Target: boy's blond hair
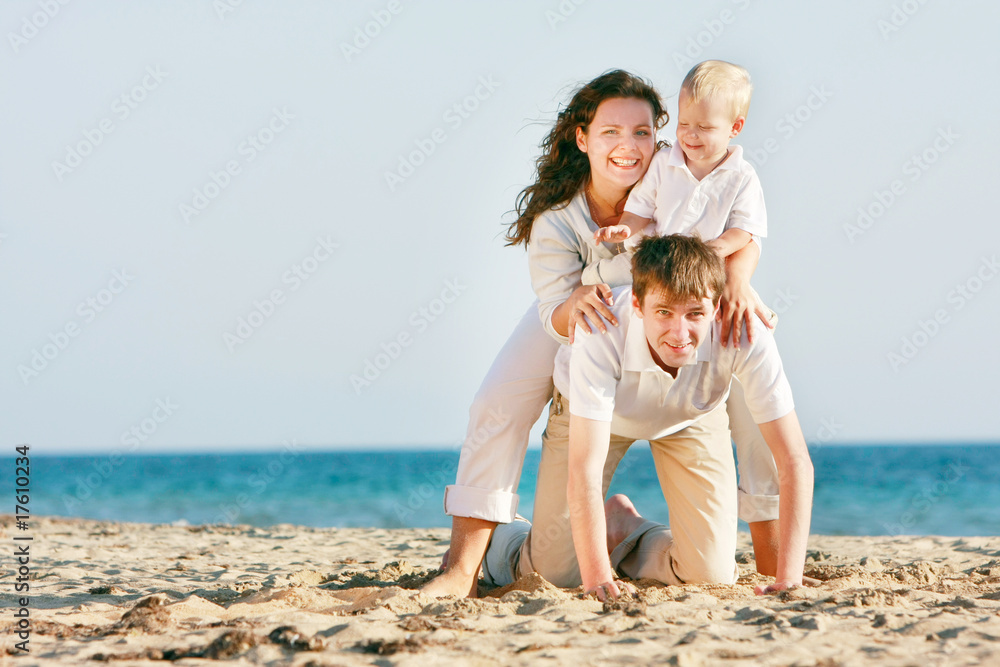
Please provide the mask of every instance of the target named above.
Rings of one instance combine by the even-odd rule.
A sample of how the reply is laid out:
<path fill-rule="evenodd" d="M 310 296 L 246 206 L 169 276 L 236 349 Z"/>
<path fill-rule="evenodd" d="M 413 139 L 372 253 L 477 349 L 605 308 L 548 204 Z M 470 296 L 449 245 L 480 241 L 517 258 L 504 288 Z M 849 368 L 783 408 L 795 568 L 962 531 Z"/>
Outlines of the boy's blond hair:
<path fill-rule="evenodd" d="M 695 103 L 708 98 L 715 98 L 727 104 L 731 113 L 731 118 L 734 122 L 740 116 L 746 117 L 751 99 L 753 87 L 749 73 L 745 68 L 725 61 L 709 60 L 698 64 L 689 71 L 681 85 L 681 91 L 686 92 Z"/>

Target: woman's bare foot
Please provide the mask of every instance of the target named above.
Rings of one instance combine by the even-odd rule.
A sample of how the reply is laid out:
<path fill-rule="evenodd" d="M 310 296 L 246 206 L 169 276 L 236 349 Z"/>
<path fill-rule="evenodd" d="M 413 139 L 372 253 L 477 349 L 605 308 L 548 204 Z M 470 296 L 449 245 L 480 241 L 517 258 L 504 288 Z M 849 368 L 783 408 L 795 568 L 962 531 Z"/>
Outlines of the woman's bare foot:
<path fill-rule="evenodd" d="M 623 494 L 616 494 L 607 500 L 605 504 L 605 510 L 607 530 L 607 543 L 609 555 L 625 538 L 641 526 L 645 519 L 641 517 L 628 497 Z"/>
<path fill-rule="evenodd" d="M 450 547 L 442 560 L 443 573 L 423 586 L 421 590 L 426 594 L 437 597 L 452 595 L 459 597 L 477 597 L 480 566 L 489 543 L 492 532 L 498 523 L 454 515 L 453 520 Z"/>
<path fill-rule="evenodd" d="M 423 586 L 420 590 L 425 594 L 435 597 L 451 596 L 476 598 L 478 594 L 478 571 L 473 575 L 462 573 L 455 569 L 444 572 Z"/>

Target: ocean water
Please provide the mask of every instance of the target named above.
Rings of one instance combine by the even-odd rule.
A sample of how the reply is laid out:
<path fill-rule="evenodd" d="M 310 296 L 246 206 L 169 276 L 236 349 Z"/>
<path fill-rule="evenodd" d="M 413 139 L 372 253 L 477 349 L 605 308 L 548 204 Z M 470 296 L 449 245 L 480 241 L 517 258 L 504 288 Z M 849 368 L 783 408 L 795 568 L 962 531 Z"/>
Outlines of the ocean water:
<path fill-rule="evenodd" d="M 233 523 L 259 526 L 286 523 L 323 527 L 441 527 L 451 525 L 442 508 L 444 486 L 454 481 L 458 450 L 436 451 L 283 452 L 242 454 L 107 456 L 31 456 L 31 514 L 71 516 L 137 522 Z M 922 534 L 961 536 L 1000 535 L 1000 446 L 825 446 L 810 449 L 816 471 L 812 532 L 819 534 L 875 535 Z M 610 492 L 628 494 L 644 516 L 667 523 L 668 516 L 647 444 L 634 444 L 620 466 Z M 519 513 L 529 518 L 540 451 L 530 450 L 521 479 Z M 4 468 L 13 507 L 14 459 L 3 458 Z"/>

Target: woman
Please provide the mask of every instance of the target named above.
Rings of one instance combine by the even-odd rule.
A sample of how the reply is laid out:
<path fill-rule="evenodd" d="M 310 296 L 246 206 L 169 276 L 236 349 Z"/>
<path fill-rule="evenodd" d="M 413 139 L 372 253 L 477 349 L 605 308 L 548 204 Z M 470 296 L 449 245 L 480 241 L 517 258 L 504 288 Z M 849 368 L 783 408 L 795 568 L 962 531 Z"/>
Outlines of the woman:
<path fill-rule="evenodd" d="M 577 91 L 541 145 L 542 154 L 536 162 L 537 180 L 520 193 L 517 202 L 518 219 L 510 225 L 507 237 L 510 245 L 527 244 L 532 285 L 540 300 L 528 310 L 494 362 L 470 408 L 470 422 L 460 459 L 456 482 L 445 491 L 445 512 L 453 516 L 452 539 L 445 572 L 422 589 L 432 595 L 476 596 L 479 567 L 496 524 L 513 521 L 517 503 L 516 491 L 530 430 L 552 395 L 553 360 L 559 344 L 568 342 L 576 325 L 591 333 L 590 321 L 598 330 L 605 330 L 604 317 L 616 326 L 607 305 L 612 290 L 608 284 L 581 286 L 583 267 L 611 259 L 622 250 L 613 244 L 594 245 L 592 238 L 596 229 L 618 223 L 630 190 L 644 174 L 657 147 L 655 134 L 669 119 L 656 90 L 644 80 L 617 69 L 601 75 Z M 738 338 L 740 325 L 754 315 L 746 306 L 754 302 L 748 282 L 760 253 L 754 243 L 729 258 L 724 310 L 726 326 Z M 774 543 L 773 521 L 751 526 L 755 544 Z M 758 549 L 758 561 L 766 571 L 770 550 Z"/>

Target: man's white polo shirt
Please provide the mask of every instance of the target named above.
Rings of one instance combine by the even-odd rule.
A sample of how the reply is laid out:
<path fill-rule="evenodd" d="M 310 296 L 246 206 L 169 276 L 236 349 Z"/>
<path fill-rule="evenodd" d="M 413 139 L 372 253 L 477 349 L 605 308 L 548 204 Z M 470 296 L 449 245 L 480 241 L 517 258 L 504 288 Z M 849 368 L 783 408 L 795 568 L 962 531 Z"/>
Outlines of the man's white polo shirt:
<path fill-rule="evenodd" d="M 614 290 L 614 304 L 611 308 L 619 323 L 618 327 L 609 326 L 606 334 L 576 332 L 573 346 L 562 346 L 557 354 L 553 379 L 560 392 L 569 398 L 571 414 L 599 421 L 611 421 L 611 433 L 619 436 L 647 440 L 664 437 L 682 430 L 724 402 L 728 397 L 732 377 L 736 375 L 744 389 L 748 408 L 758 424 L 787 415 L 794 407 L 790 388 L 771 332 L 761 324 L 754 326 L 754 342 L 750 344 L 745 333 L 739 350 L 721 345 L 721 323 L 713 322 L 709 337 L 698 346 L 694 360 L 678 370 L 676 379 L 656 365 L 646 339 L 643 324 L 631 305 L 631 287 Z"/>
<path fill-rule="evenodd" d="M 652 218 L 656 225 L 655 234 L 660 236 L 677 233 L 692 235 L 696 233 L 705 241 L 714 239 L 730 228 L 742 229 L 756 236 L 767 237 L 766 212 L 761 184 L 755 170 L 742 156 L 742 147 L 731 144 L 729 157 L 699 182 L 687 167 L 682 149 L 676 144 L 656 152 L 644 177 L 632 190 L 624 210 L 645 218 Z"/>

